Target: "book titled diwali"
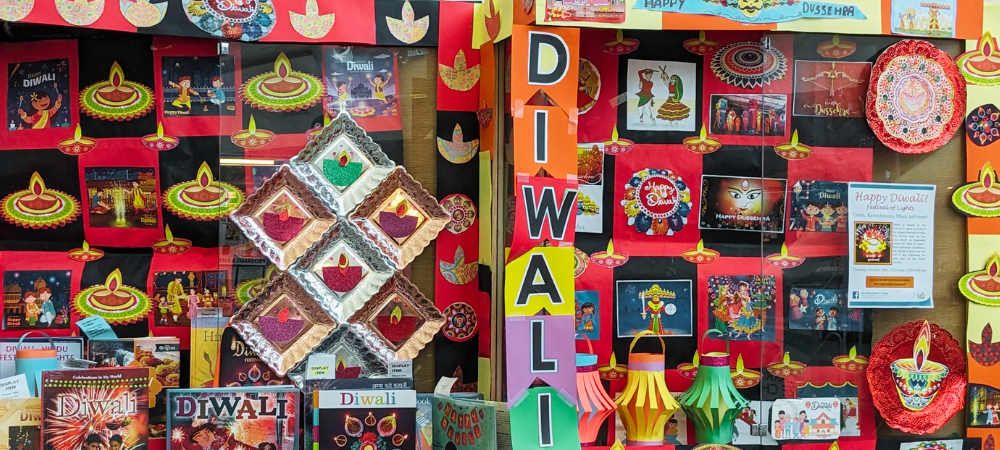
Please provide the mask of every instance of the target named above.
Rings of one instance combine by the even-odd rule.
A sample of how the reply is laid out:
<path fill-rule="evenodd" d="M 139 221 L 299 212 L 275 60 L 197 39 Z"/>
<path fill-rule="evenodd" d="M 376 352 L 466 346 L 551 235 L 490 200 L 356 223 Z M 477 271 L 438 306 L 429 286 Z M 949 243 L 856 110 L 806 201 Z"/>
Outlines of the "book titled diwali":
<path fill-rule="evenodd" d="M 0 446 L 7 445 L 9 449 L 31 450 L 40 449 L 41 433 L 40 429 L 41 421 L 41 398 L 0 399 Z"/>
<path fill-rule="evenodd" d="M 394 450 L 415 450 L 415 443 L 418 438 L 416 431 L 416 412 L 417 406 L 416 391 L 408 389 L 342 389 L 342 390 L 313 391 L 313 403 L 315 407 L 312 416 L 313 435 L 315 436 L 314 449 L 327 450 L 389 449 Z"/>
<path fill-rule="evenodd" d="M 168 435 L 167 450 L 238 450 L 242 449 L 281 450 L 298 450 L 299 418 L 299 390 L 292 386 L 270 386 L 266 387 L 249 387 L 186 389 L 170 389 L 167 395 L 167 417 Z"/>
<path fill-rule="evenodd" d="M 47 450 L 78 450 L 96 444 L 100 449 L 147 450 L 149 427 L 149 369 L 142 367 L 120 367 L 116 368 L 95 368 L 87 370 L 47 371 L 42 374 L 42 412 L 43 448 Z"/>

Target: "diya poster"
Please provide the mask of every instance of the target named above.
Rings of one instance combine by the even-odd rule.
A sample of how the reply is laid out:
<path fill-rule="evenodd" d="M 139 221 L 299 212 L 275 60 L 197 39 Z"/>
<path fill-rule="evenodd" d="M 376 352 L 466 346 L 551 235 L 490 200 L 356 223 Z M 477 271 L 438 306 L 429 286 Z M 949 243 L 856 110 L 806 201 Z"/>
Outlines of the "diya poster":
<path fill-rule="evenodd" d="M 347 111 L 367 132 L 397 130 L 401 129 L 401 121 L 399 113 L 399 92 L 397 84 L 397 56 L 394 50 L 381 48 L 340 47 L 330 47 L 325 54 L 325 82 L 328 94 L 326 98 L 325 110 L 328 115 L 335 117 L 342 111 Z"/>
<path fill-rule="evenodd" d="M 936 186 L 928 185 L 873 183 L 848 183 L 849 232 L 847 233 L 849 246 L 848 306 L 852 308 L 933 308 L 933 286 L 934 206 Z"/>

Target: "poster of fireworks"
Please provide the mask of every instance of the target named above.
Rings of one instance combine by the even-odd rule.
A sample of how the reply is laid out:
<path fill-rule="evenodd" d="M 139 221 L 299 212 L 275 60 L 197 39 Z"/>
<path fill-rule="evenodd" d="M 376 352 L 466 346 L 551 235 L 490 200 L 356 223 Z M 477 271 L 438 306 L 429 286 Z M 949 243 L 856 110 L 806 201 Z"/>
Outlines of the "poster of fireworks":
<path fill-rule="evenodd" d="M 43 371 L 41 393 L 43 409 L 43 450 L 144 450 L 148 449 L 149 415 L 149 370 L 145 368 L 96 368 L 83 371 Z"/>

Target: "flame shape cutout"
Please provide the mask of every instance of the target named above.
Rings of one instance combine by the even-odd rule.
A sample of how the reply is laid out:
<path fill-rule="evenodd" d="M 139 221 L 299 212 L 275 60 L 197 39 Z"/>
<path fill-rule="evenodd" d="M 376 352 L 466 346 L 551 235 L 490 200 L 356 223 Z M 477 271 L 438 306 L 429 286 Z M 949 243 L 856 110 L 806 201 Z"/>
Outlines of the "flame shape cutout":
<path fill-rule="evenodd" d="M 41 195 L 45 192 L 46 188 L 43 180 L 39 173 L 35 171 L 30 178 L 29 189 L 33 195 Z"/>
<path fill-rule="evenodd" d="M 392 324 L 398 324 L 400 320 L 402 317 L 402 313 L 401 309 L 398 305 L 391 311 L 390 316 L 390 320 Z"/>
<path fill-rule="evenodd" d="M 284 52 L 281 52 L 277 58 L 274 65 L 274 73 L 278 75 L 282 79 L 286 78 L 290 75 L 291 71 L 291 64 L 288 58 Z"/>
<path fill-rule="evenodd" d="M 913 358 L 917 371 L 922 371 L 923 367 L 927 360 L 931 337 L 931 331 L 928 321 L 924 321 L 915 343 L 913 351 Z"/>
<path fill-rule="evenodd" d="M 402 199 L 396 206 L 395 211 L 396 216 L 401 218 L 407 215 L 410 210 L 410 206 L 406 199 Z"/>
<path fill-rule="evenodd" d="M 113 271 L 112 271 L 106 279 L 105 286 L 108 290 L 115 292 L 120 288 L 122 281 L 122 276 L 120 270 L 117 268 Z"/>
<path fill-rule="evenodd" d="M 82 137 L 82 131 L 81 127 L 78 123 L 75 128 L 74 135 L 74 141 L 75 141 L 79 142 Z"/>
<path fill-rule="evenodd" d="M 197 175 L 198 184 L 203 188 L 208 187 L 213 181 L 213 175 L 210 167 L 207 163 L 207 161 L 204 161 L 198 170 Z"/>
<path fill-rule="evenodd" d="M 116 60 L 111 67 L 109 75 L 109 82 L 114 88 L 119 88 L 124 81 L 124 77 L 122 68 Z"/>
<path fill-rule="evenodd" d="M 288 321 L 290 315 L 289 308 L 286 306 L 281 309 L 277 315 L 277 320 L 278 318 L 279 323 L 284 323 Z"/>
<path fill-rule="evenodd" d="M 171 231 L 169 225 L 165 225 L 165 239 L 168 243 L 172 243 L 174 239 Z"/>

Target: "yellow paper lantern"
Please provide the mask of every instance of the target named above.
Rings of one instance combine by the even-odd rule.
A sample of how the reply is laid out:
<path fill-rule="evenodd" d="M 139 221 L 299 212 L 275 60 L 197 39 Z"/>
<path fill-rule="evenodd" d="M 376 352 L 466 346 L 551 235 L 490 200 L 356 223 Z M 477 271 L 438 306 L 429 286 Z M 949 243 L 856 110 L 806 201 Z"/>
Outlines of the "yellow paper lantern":
<path fill-rule="evenodd" d="M 615 400 L 626 428 L 626 444 L 630 446 L 662 446 L 666 422 L 680 406 L 670 393 L 665 380 L 665 362 L 663 353 L 631 353 L 635 345 L 641 337 L 654 334 L 650 331 L 644 330 L 636 335 L 630 346 L 627 381 L 627 385 Z M 665 345 L 662 338 L 659 339 L 665 353 Z"/>

